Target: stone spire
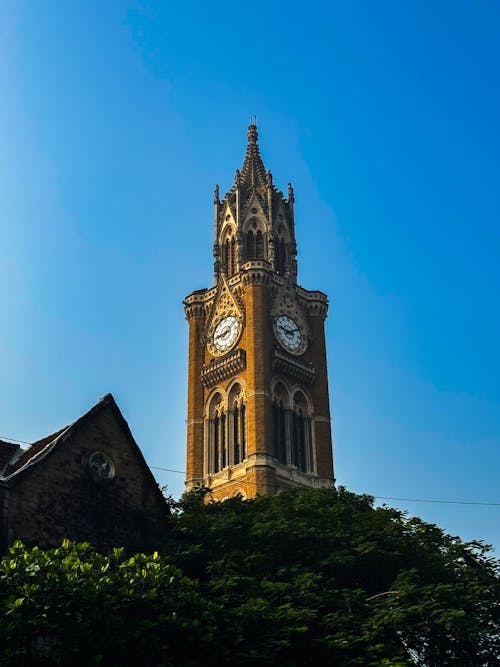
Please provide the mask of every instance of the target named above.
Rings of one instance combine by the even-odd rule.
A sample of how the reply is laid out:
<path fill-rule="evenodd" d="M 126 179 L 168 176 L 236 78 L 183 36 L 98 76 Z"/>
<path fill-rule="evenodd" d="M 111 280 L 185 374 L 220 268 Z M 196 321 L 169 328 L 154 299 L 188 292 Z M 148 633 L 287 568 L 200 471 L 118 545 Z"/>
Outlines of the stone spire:
<path fill-rule="evenodd" d="M 265 187 L 267 186 L 266 170 L 263 163 L 258 144 L 258 135 L 256 123 L 250 123 L 247 134 L 248 141 L 245 159 L 241 171 L 237 171 L 237 186 L 246 189 L 251 189 Z"/>

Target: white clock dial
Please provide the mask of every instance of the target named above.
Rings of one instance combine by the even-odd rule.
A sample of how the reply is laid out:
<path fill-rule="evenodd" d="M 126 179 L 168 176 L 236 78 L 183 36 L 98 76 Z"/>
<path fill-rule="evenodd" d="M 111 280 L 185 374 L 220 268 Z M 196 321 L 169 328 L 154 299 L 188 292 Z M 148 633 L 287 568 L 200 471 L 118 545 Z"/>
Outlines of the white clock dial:
<path fill-rule="evenodd" d="M 296 322 L 290 317 L 286 315 L 281 315 L 274 320 L 274 330 L 279 341 L 285 348 L 291 352 L 297 353 L 303 347 L 304 341 L 301 330 Z"/>
<path fill-rule="evenodd" d="M 217 325 L 214 331 L 212 343 L 215 349 L 219 351 L 227 351 L 236 341 L 239 333 L 240 327 L 238 318 L 234 316 L 228 316 L 221 320 Z"/>

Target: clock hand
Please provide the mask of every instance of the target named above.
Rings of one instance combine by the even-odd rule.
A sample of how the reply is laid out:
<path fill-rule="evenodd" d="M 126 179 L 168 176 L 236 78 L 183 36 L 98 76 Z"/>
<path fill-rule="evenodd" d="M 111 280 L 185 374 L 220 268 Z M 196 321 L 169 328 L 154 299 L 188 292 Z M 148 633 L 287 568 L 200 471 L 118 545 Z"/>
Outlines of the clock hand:
<path fill-rule="evenodd" d="M 218 340 L 226 337 L 230 332 L 230 328 L 228 327 L 225 329 L 216 336 L 215 335 L 215 340 Z"/>
<path fill-rule="evenodd" d="M 293 337 L 294 333 L 299 330 L 297 329 L 299 328 L 293 328 L 291 329 L 286 327 L 282 325 L 281 324 L 279 328 L 284 332 L 287 337 Z"/>

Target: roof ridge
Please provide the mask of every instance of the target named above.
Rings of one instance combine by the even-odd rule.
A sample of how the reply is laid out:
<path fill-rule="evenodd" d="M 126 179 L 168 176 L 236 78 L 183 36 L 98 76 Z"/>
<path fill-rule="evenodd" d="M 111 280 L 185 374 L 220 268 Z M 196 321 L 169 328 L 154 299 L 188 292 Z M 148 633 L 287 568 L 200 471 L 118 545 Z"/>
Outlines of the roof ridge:
<path fill-rule="evenodd" d="M 88 411 L 73 422 L 59 429 L 53 433 L 33 442 L 25 449 L 21 450 L 15 458 L 13 457 L 4 468 L 2 477 L 4 480 L 8 479 L 42 459 L 53 447 L 59 439 L 67 434 L 87 417 L 91 414 L 109 405 L 117 406 L 111 393 L 107 393 Z"/>

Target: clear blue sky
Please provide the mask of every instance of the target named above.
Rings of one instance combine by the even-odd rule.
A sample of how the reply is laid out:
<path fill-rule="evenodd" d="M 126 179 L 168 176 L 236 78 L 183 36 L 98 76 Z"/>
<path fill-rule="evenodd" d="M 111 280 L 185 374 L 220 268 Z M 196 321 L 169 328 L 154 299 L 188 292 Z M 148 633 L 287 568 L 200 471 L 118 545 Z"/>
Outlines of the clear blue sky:
<path fill-rule="evenodd" d="M 500 6 L 495 1 L 246 3 L 6 0 L 0 10 L 0 435 L 32 441 L 79 417 L 105 393 L 112 391 L 150 465 L 184 470 L 187 332 L 181 301 L 189 291 L 212 284 L 213 186 L 218 182 L 225 193 L 243 159 L 248 121 L 257 113 L 262 154 L 281 190 L 291 180 L 295 188 L 300 284 L 327 292 L 331 301 L 327 332 L 337 481 L 355 491 L 382 496 L 500 502 L 499 220 L 500 216 L 499 120 Z M 481 538 L 500 547 L 500 508 L 393 503 L 468 539 Z M 177 497 L 183 489 L 183 475 L 155 472 Z"/>

